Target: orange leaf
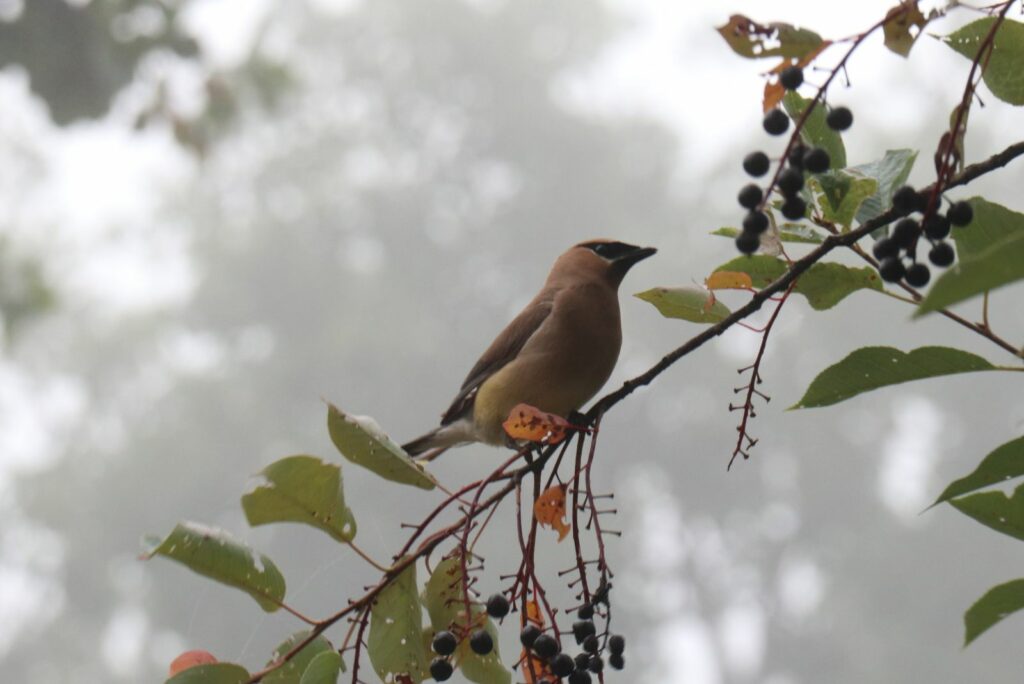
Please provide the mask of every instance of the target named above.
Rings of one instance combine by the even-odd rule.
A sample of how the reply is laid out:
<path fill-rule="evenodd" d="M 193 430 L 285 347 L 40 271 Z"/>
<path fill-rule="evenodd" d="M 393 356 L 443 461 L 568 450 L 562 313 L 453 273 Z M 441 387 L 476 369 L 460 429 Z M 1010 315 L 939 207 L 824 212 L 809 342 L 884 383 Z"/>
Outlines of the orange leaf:
<path fill-rule="evenodd" d="M 503 425 L 506 432 L 512 439 L 551 444 L 556 444 L 562 441 L 571 427 L 569 422 L 555 414 L 544 412 L 530 405 L 522 403 L 513 408 Z"/>
<path fill-rule="evenodd" d="M 169 676 L 173 676 L 185 670 L 199 665 L 212 664 L 219 662 L 212 654 L 204 650 L 191 650 L 182 653 L 173 660 L 169 667 Z"/>
<path fill-rule="evenodd" d="M 887 13 L 883 26 L 884 42 L 885 46 L 895 53 L 907 58 L 917 38 L 921 35 L 928 20 L 921 12 L 915 0 L 901 0 L 899 5 L 890 9 Z M 912 28 L 916 29 L 913 33 Z"/>
<path fill-rule="evenodd" d="M 752 278 L 749 274 L 741 272 L 720 271 L 713 273 L 706 278 L 705 285 L 709 290 L 730 289 L 736 289 L 749 290 L 753 288 Z"/>
<path fill-rule="evenodd" d="M 534 504 L 534 516 L 541 525 L 551 527 L 559 532 L 559 543 L 563 540 L 571 529 L 565 520 L 566 510 L 566 485 L 553 485 L 539 495 Z"/>
<path fill-rule="evenodd" d="M 553 684 L 559 680 L 551 672 L 546 663 L 524 648 L 521 655 L 521 670 L 527 684 Z M 530 598 L 526 603 L 526 620 L 540 629 L 544 629 L 545 621 L 543 615 L 536 600 Z M 536 673 L 537 679 L 533 678 Z M 531 672 L 531 662 L 533 667 Z"/>

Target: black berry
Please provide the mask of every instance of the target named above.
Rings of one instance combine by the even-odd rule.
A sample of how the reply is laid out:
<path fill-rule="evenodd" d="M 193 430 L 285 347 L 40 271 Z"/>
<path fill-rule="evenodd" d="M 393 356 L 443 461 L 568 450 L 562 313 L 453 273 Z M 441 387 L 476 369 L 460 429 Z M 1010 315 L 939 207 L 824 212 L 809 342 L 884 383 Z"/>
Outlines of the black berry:
<path fill-rule="evenodd" d="M 787 156 L 787 163 L 793 168 L 802 170 L 804 167 L 804 157 L 807 151 L 806 146 L 801 143 L 797 143 L 790 150 Z"/>
<path fill-rule="evenodd" d="M 535 654 L 544 659 L 552 658 L 559 650 L 558 643 L 551 635 L 546 634 L 542 634 L 532 643 L 532 648 Z"/>
<path fill-rule="evenodd" d="M 776 108 L 771 110 L 764 116 L 763 123 L 764 130 L 772 135 L 780 135 L 786 132 L 789 126 L 789 117 L 780 109 Z"/>
<path fill-rule="evenodd" d="M 919 205 L 919 201 L 917 193 L 913 187 L 908 185 L 904 185 L 899 188 L 893 193 L 892 200 L 893 207 L 899 214 L 904 215 L 909 214 L 916 210 Z"/>
<path fill-rule="evenodd" d="M 779 175 L 777 185 L 782 192 L 787 195 L 793 195 L 803 188 L 804 184 L 803 174 L 800 170 L 793 168 L 788 168 Z"/>
<path fill-rule="evenodd" d="M 594 607 L 589 604 L 581 606 L 577 612 L 577 615 L 580 620 L 591 620 L 594 615 Z"/>
<path fill-rule="evenodd" d="M 444 656 L 450 655 L 455 651 L 457 644 L 457 638 L 449 631 L 443 630 L 436 633 L 432 641 L 432 650 L 439 655 Z"/>
<path fill-rule="evenodd" d="M 588 672 L 582 669 L 577 669 L 568 677 L 568 684 L 591 684 L 592 680 Z"/>
<path fill-rule="evenodd" d="M 798 66 L 793 65 L 786 68 L 780 73 L 779 81 L 786 90 L 796 90 L 803 83 L 804 79 L 803 70 Z"/>
<path fill-rule="evenodd" d="M 756 183 L 751 183 L 744 186 L 738 194 L 738 201 L 741 206 L 747 209 L 753 210 L 761 201 L 763 197 L 763 191 Z"/>
<path fill-rule="evenodd" d="M 576 669 L 581 670 L 586 670 L 589 666 L 591 655 L 585 652 L 578 653 L 575 658 L 575 663 Z"/>
<path fill-rule="evenodd" d="M 803 162 L 805 169 L 809 172 L 817 174 L 827 171 L 830 167 L 831 161 L 827 151 L 819 147 L 815 147 L 806 152 Z"/>
<path fill-rule="evenodd" d="M 552 674 L 558 677 L 566 677 L 572 673 L 575 669 L 575 663 L 572 657 L 565 653 L 559 653 L 550 661 L 549 666 Z"/>
<path fill-rule="evenodd" d="M 622 654 L 611 654 L 609 657 L 608 662 L 611 667 L 617 670 L 622 670 L 624 667 L 624 659 Z"/>
<path fill-rule="evenodd" d="M 588 637 L 596 634 L 596 628 L 593 622 L 589 621 L 578 621 L 573 624 L 572 631 L 577 644 L 580 644 Z"/>
<path fill-rule="evenodd" d="M 887 257 L 880 262 L 879 268 L 879 272 L 882 279 L 888 282 L 897 282 L 902 279 L 905 274 L 905 268 L 901 260 L 897 257 Z"/>
<path fill-rule="evenodd" d="M 923 222 L 923 229 L 926 236 L 933 240 L 940 240 L 948 236 L 950 229 L 950 222 L 944 215 L 937 213 L 926 218 Z"/>
<path fill-rule="evenodd" d="M 471 634 L 469 643 L 472 650 L 479 655 L 488 655 L 493 649 L 493 640 L 490 634 L 485 629 L 478 629 Z"/>
<path fill-rule="evenodd" d="M 590 635 L 583 640 L 582 645 L 583 650 L 592 654 L 597 652 L 600 646 L 598 638 L 594 635 Z"/>
<path fill-rule="evenodd" d="M 929 251 L 929 259 L 933 265 L 942 267 L 946 267 L 953 263 L 955 256 L 953 248 L 948 242 L 939 242 Z"/>
<path fill-rule="evenodd" d="M 947 212 L 947 218 L 952 225 L 959 227 L 964 227 L 971 223 L 973 216 L 973 209 L 969 203 L 965 201 L 960 201 L 952 204 Z"/>
<path fill-rule="evenodd" d="M 453 675 L 453 667 L 447 659 L 442 657 L 437 657 L 431 662 L 429 670 L 432 678 L 436 681 L 446 681 Z"/>
<path fill-rule="evenodd" d="M 536 625 L 528 624 L 522 628 L 520 635 L 520 642 L 524 647 L 529 648 L 533 646 L 535 642 L 542 634 L 541 630 Z"/>
<path fill-rule="evenodd" d="M 757 234 L 747 231 L 743 231 L 736 237 L 735 244 L 738 250 L 743 254 L 750 255 L 757 251 L 760 246 L 760 239 Z"/>
<path fill-rule="evenodd" d="M 486 604 L 486 610 L 489 616 L 498 619 L 505 617 L 509 613 L 510 607 L 508 599 L 503 594 L 497 593 L 489 597 Z"/>
<path fill-rule="evenodd" d="M 763 176 L 769 170 L 770 164 L 768 156 L 763 152 L 757 151 L 749 154 L 743 159 L 743 168 L 745 172 L 752 176 L 757 177 Z"/>
<path fill-rule="evenodd" d="M 756 234 L 761 233 L 768 229 L 769 221 L 767 215 L 763 212 L 759 212 L 750 211 L 745 217 L 742 224 L 744 231 Z"/>
<path fill-rule="evenodd" d="M 914 287 L 922 287 L 928 283 L 930 279 L 930 271 L 926 264 L 920 263 L 914 263 L 907 269 L 905 277 L 908 284 Z"/>
<path fill-rule="evenodd" d="M 896 256 L 899 251 L 899 245 L 893 240 L 889 238 L 882 238 L 875 242 L 872 248 L 872 252 L 876 259 L 880 260 L 887 257 Z"/>
<path fill-rule="evenodd" d="M 589 659 L 587 666 L 590 671 L 594 673 L 599 673 L 603 671 L 604 662 L 599 655 L 592 655 Z"/>
<path fill-rule="evenodd" d="M 613 654 L 621 654 L 624 652 L 625 640 L 623 636 L 619 635 L 612 635 L 608 641 L 608 649 Z"/>
<path fill-rule="evenodd" d="M 792 196 L 785 199 L 781 208 L 781 212 L 785 218 L 792 220 L 798 220 L 805 216 L 807 208 L 806 202 L 800 196 Z"/>
<path fill-rule="evenodd" d="M 836 131 L 843 131 L 847 129 L 852 125 L 853 117 L 851 110 L 846 107 L 838 107 L 829 111 L 826 117 L 826 124 L 832 129 Z"/>
<path fill-rule="evenodd" d="M 912 244 L 919 234 L 919 227 L 916 220 L 908 218 L 903 218 L 894 227 L 890 237 L 896 244 L 902 247 L 908 247 Z"/>

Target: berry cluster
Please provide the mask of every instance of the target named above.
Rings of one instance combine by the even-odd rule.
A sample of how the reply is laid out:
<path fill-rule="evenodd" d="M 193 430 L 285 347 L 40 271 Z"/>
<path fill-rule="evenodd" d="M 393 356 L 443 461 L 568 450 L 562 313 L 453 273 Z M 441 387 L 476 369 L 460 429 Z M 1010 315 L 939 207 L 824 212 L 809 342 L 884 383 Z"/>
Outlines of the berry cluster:
<path fill-rule="evenodd" d="M 452 632 L 447 630 L 441 630 L 436 633 L 431 644 L 432 649 L 437 655 L 431 663 L 429 669 L 431 677 L 436 681 L 446 681 L 452 676 L 454 669 L 450 658 L 457 648 L 458 640 Z M 486 629 L 480 628 L 473 631 L 469 637 L 469 644 L 472 651 L 479 655 L 487 655 L 493 651 L 494 645 L 492 637 Z M 510 610 L 509 600 L 501 593 L 490 596 L 486 604 L 486 611 L 489 616 L 496 619 L 500 619 L 506 616 Z"/>
<path fill-rule="evenodd" d="M 605 662 L 601 655 L 602 649 L 594 621 L 594 605 L 584 605 L 577 613 L 578 620 L 572 625 L 572 633 L 576 642 L 583 650 L 574 657 L 561 651 L 558 641 L 552 635 L 543 633 L 540 628 L 531 623 L 526 624 L 520 633 L 520 640 L 523 646 L 548 665 L 549 670 L 554 676 L 567 679 L 568 684 L 589 684 L 593 681 L 591 675 L 603 672 Z M 605 647 L 608 652 L 608 664 L 613 668 L 619 670 L 625 668 L 623 654 L 626 640 L 620 635 L 611 635 L 608 639 Z"/>
<path fill-rule="evenodd" d="M 831 165 L 831 160 L 827 151 L 820 147 L 809 147 L 801 143 L 791 144 L 784 160 L 780 160 L 785 166 L 777 175 L 774 186 L 781 194 L 783 199 L 780 210 L 783 216 L 790 220 L 799 220 L 806 215 L 807 207 L 806 200 L 800 194 L 804 186 L 804 173 L 819 174 L 828 171 Z M 739 204 L 748 211 L 742 223 L 743 230 L 736 239 L 736 249 L 745 254 L 753 254 L 760 247 L 760 235 L 768 229 L 769 223 L 768 215 L 761 208 L 765 201 L 765 192 L 757 183 L 750 183 L 742 188 L 738 195 Z M 769 171 L 771 164 L 769 157 L 762 150 L 748 154 L 743 161 L 743 169 L 753 177 L 761 177 Z M 789 129 L 789 118 L 780 108 L 774 108 L 765 115 L 762 126 L 770 135 L 781 135 Z M 853 123 L 852 111 L 845 107 L 838 107 L 829 111 L 826 117 L 826 124 L 835 131 L 847 130 Z M 796 90 L 803 82 L 803 70 L 796 65 L 785 68 L 780 74 L 780 83 L 788 90 Z"/>
<path fill-rule="evenodd" d="M 932 244 L 928 254 L 929 261 L 935 266 L 946 267 L 953 263 L 955 255 L 952 245 L 944 239 L 950 234 L 951 226 L 966 227 L 973 219 L 973 210 L 970 204 L 964 201 L 952 203 L 945 215 L 937 211 L 927 213 L 927 196 L 921 196 L 912 186 L 904 185 L 894 192 L 892 200 L 893 209 L 903 217 L 892 228 L 888 236 L 877 240 L 871 251 L 879 262 L 879 273 L 883 280 L 894 283 L 904 279 L 911 287 L 922 287 L 930 281 L 930 270 L 927 265 L 918 261 L 916 255 L 918 243 L 922 235 Z M 924 216 L 919 220 L 912 217 L 913 213 L 920 213 Z"/>

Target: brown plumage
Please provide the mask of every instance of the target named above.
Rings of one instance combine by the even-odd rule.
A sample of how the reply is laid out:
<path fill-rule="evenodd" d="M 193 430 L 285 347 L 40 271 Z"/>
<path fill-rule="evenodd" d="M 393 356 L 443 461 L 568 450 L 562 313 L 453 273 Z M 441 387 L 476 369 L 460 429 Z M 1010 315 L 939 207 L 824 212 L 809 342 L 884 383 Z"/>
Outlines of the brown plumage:
<path fill-rule="evenodd" d="M 455 444 L 477 441 L 499 445 L 508 443 L 501 424 L 514 406 L 522 402 L 564 417 L 581 408 L 604 385 L 615 366 L 622 341 L 617 290 L 629 267 L 657 251 L 609 240 L 592 240 L 572 247 L 557 259 L 541 291 L 500 333 L 469 372 L 461 388 L 436 429 L 403 446 L 410 455 L 426 454 L 429 460 Z"/>

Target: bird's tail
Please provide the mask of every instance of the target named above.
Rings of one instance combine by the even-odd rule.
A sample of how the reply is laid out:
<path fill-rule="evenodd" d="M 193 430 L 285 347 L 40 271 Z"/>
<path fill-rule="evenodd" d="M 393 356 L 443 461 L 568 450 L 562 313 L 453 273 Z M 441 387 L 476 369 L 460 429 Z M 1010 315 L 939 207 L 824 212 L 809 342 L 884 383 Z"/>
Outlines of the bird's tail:
<path fill-rule="evenodd" d="M 410 456 L 420 457 L 424 460 L 432 460 L 448 449 L 458 444 L 472 441 L 465 432 L 464 426 L 457 423 L 441 426 L 401 446 Z"/>

